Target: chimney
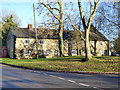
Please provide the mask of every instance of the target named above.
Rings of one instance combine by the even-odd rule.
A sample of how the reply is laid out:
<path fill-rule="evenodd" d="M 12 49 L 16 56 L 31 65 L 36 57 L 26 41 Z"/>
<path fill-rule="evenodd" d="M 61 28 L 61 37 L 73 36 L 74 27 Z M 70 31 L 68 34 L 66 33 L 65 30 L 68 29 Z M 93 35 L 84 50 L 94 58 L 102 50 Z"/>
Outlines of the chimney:
<path fill-rule="evenodd" d="M 29 30 L 33 30 L 32 25 L 33 24 L 28 24 L 28 28 Z"/>

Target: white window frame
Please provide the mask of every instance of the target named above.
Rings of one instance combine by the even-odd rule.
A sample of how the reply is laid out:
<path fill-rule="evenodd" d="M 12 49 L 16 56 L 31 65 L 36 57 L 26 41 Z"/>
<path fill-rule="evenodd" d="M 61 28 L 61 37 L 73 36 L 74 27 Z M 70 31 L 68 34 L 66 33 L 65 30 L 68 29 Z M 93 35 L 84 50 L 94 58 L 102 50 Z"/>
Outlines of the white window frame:
<path fill-rule="evenodd" d="M 57 56 L 58 56 L 58 50 L 56 49 L 54 49 L 54 55 Z"/>
<path fill-rule="evenodd" d="M 42 50 L 39 50 L 39 54 L 42 55 L 44 55 L 44 50 L 40 49 Z M 41 53 L 40 54 L 40 52 L 41 52 Z"/>
<path fill-rule="evenodd" d="M 76 51 L 77 50 L 73 50 L 71 52 L 72 55 L 75 55 L 76 53 Z M 73 53 L 72 52 L 74 51 L 75 53 Z"/>
<path fill-rule="evenodd" d="M 86 52 L 85 54 L 85 49 L 83 49 L 83 53 L 85 56 Z"/>
<path fill-rule="evenodd" d="M 30 39 L 26 39 L 25 40 L 25 44 L 30 44 Z M 27 40 L 28 43 L 26 43 L 26 40 Z"/>
<path fill-rule="evenodd" d="M 46 55 L 50 55 L 50 50 L 46 50 Z"/>
<path fill-rule="evenodd" d="M 25 55 L 29 55 L 30 55 L 31 51 L 29 50 L 25 50 Z M 27 51 L 27 54 L 26 53 Z M 29 53 L 28 54 L 28 52 L 29 52 Z"/>
<path fill-rule="evenodd" d="M 91 47 L 92 44 L 92 41 L 89 42 Z"/>
<path fill-rule="evenodd" d="M 103 42 L 101 41 L 99 43 L 101 47 L 103 44 Z"/>
<path fill-rule="evenodd" d="M 41 45 L 45 44 L 44 43 L 44 40 L 40 40 L 39 39 L 39 44 Z M 42 41 L 43 43 L 40 43 L 40 41 Z"/>
<path fill-rule="evenodd" d="M 99 54 L 103 54 L 103 50 L 99 50 Z"/>

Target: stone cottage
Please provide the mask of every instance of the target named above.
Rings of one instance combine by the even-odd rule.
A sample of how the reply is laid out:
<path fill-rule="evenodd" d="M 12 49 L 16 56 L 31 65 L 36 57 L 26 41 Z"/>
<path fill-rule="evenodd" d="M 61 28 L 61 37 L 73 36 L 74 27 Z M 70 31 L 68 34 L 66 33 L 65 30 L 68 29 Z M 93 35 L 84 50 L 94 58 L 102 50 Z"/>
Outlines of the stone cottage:
<path fill-rule="evenodd" d="M 90 45 L 91 55 L 97 56 L 101 56 L 106 55 L 104 56 L 109 56 L 109 40 L 101 33 L 92 25 L 91 24 L 90 38 L 89 43 Z M 69 41 L 68 46 L 69 50 L 68 48 L 69 51 L 67 52 L 71 53 L 72 57 L 74 54 L 75 56 L 80 55 L 85 56 L 85 44 L 81 37 L 81 34 L 77 32 L 79 31 L 73 31 L 73 34 L 72 34 L 74 38 L 73 38 L 70 40 Z M 85 34 L 83 31 L 82 34 L 83 38 Z"/>
<path fill-rule="evenodd" d="M 32 58 L 36 57 L 37 52 L 36 51 L 36 42 L 34 28 L 33 30 L 31 23 L 30 25 L 29 23 L 28 28 L 11 28 L 11 30 L 9 31 L 7 40 L 8 54 L 10 57 L 11 58 Z M 59 50 L 58 34 L 58 30 L 49 29 L 41 28 L 42 29 L 37 29 L 38 31 L 37 35 L 38 37 L 38 48 L 40 57 L 42 57 L 51 58 L 56 57 L 60 55 Z M 81 35 L 76 31 L 71 31 L 65 30 L 63 33 L 63 38 L 64 52 L 64 56 L 73 55 L 71 56 L 78 55 L 85 55 L 84 45 L 84 41 L 81 39 Z M 90 36 L 91 54 L 94 55 L 108 55 L 109 47 L 109 41 L 99 32 L 90 32 Z"/>

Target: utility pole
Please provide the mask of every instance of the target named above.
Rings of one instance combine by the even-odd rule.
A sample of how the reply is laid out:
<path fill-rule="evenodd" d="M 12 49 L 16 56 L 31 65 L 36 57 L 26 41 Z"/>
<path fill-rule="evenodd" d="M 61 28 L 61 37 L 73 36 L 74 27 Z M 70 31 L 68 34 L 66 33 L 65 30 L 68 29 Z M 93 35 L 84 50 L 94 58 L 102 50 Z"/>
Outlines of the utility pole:
<path fill-rule="evenodd" d="M 37 31 L 36 27 L 36 23 L 35 12 L 35 6 L 33 2 L 33 6 L 34 18 L 34 24 L 36 35 L 36 46 L 37 58 L 38 60 L 39 56 L 38 45 L 38 44 Z"/>

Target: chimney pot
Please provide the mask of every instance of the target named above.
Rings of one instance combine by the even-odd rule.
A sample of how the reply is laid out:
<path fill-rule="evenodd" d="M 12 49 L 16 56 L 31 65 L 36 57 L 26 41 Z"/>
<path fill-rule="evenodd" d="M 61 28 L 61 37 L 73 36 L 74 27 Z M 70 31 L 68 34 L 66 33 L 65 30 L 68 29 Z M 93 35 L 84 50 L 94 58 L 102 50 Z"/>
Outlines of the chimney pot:
<path fill-rule="evenodd" d="M 29 30 L 33 30 L 32 25 L 33 24 L 28 24 L 28 28 Z"/>

